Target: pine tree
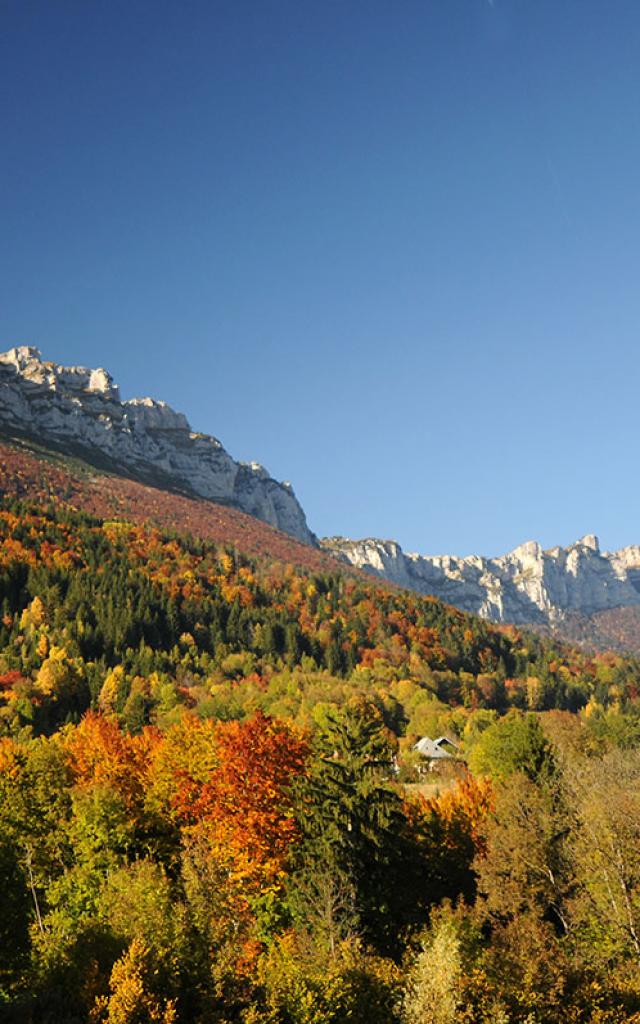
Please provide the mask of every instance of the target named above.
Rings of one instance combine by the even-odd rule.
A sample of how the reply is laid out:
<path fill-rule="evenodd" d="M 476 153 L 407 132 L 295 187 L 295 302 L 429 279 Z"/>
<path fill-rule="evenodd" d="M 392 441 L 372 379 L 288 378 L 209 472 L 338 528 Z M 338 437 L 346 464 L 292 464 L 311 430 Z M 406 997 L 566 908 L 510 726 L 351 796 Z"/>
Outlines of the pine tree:
<path fill-rule="evenodd" d="M 401 890 L 393 893 L 399 848 L 398 837 L 403 831 L 402 798 L 388 781 L 392 754 L 380 713 L 372 703 L 355 699 L 343 709 L 330 711 L 321 727 L 319 753 L 308 776 L 298 786 L 298 817 L 303 836 L 296 858 L 296 880 L 307 891 L 315 885 L 325 884 L 328 875 L 340 897 L 341 913 L 365 938 L 382 951 L 392 949 L 397 922 L 392 903 Z"/>

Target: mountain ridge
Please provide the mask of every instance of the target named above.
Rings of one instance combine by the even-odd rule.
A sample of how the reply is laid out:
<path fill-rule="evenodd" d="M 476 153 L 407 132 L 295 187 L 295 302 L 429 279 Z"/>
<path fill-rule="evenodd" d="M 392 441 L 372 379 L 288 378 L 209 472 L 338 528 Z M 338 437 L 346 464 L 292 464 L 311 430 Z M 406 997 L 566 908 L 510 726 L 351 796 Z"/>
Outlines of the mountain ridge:
<path fill-rule="evenodd" d="M 493 622 L 510 622 L 521 625 L 559 626 L 571 613 L 590 615 L 618 608 L 640 605 L 640 547 L 632 545 L 613 552 L 601 552 L 597 536 L 590 534 L 569 546 L 544 549 L 535 541 L 528 541 L 504 555 L 491 558 L 475 555 L 461 557 L 446 555 L 431 556 L 405 552 L 397 542 L 369 538 L 354 540 L 342 537 L 325 538 L 321 543 L 324 548 L 345 562 L 420 593 L 432 595 Z"/>
<path fill-rule="evenodd" d="M 106 370 L 76 366 L 66 367 L 43 360 L 38 348 L 19 345 L 0 355 L 0 431 L 26 437 L 72 455 L 78 455 L 101 468 L 131 474 L 144 482 L 176 489 L 206 499 L 229 504 L 313 546 L 317 540 L 307 525 L 305 514 L 289 483 L 277 483 L 259 463 L 235 462 L 218 439 L 192 430 L 186 417 L 161 401 L 149 398 L 120 399 L 119 388 Z"/>

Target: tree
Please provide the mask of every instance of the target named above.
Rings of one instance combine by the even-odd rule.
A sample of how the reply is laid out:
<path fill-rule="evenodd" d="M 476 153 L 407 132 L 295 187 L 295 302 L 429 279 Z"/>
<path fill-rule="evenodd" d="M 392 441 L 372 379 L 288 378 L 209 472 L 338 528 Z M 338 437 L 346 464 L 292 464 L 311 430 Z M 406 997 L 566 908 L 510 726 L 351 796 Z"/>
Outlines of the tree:
<path fill-rule="evenodd" d="M 575 762 L 568 770 L 570 789 L 577 808 L 577 823 L 571 837 L 571 851 L 580 888 L 572 906 L 578 925 L 586 931 L 592 954 L 604 962 L 614 956 L 632 959 L 640 967 L 640 752 L 614 750 L 600 759 Z"/>
<path fill-rule="evenodd" d="M 347 1021 L 357 1024 L 398 1024 L 397 1009 L 400 992 L 400 971 L 391 961 L 369 954 L 356 939 L 339 944 L 330 960 L 315 955 L 315 951 L 296 934 L 288 932 L 274 942 L 259 961 L 258 972 L 261 994 L 243 1019 L 248 1024 L 274 1024 L 281 1021 L 291 1024 L 342 1024 Z"/>
<path fill-rule="evenodd" d="M 469 758 L 470 768 L 474 774 L 486 775 L 495 779 L 504 779 L 514 772 L 522 772 L 534 781 L 550 777 L 555 771 L 555 761 L 551 745 L 547 739 L 541 726 L 538 716 L 531 714 L 522 715 L 520 712 L 511 710 L 504 718 L 498 720 L 483 731 L 471 751 Z"/>
<path fill-rule="evenodd" d="M 483 910 L 495 921 L 505 921 L 523 914 L 551 921 L 562 934 L 568 931 L 568 902 L 574 890 L 575 880 L 567 842 L 574 820 L 559 782 L 552 788 L 538 786 L 522 773 L 515 773 L 496 787 L 494 809 L 484 824 L 484 847 L 474 864 L 479 892 L 483 898 Z"/>
<path fill-rule="evenodd" d="M 145 729 L 142 734 L 133 736 L 123 733 L 115 721 L 90 712 L 86 714 L 79 726 L 68 728 L 64 734 L 64 747 L 72 776 L 76 785 L 81 788 L 96 785 L 110 786 L 123 797 L 128 808 L 141 813 L 150 764 L 154 749 L 160 741 L 157 731 Z"/>
<path fill-rule="evenodd" d="M 8 993 L 17 988 L 27 964 L 30 946 L 29 939 L 29 923 L 35 909 L 29 887 L 28 874 L 29 867 L 14 844 L 3 838 L 0 842 L 0 948 L 2 952 L 0 959 L 0 1002 L 4 993 Z"/>
<path fill-rule="evenodd" d="M 307 742 L 297 730 L 259 712 L 247 721 L 220 723 L 215 730 L 216 763 L 203 784 L 188 778 L 174 797 L 174 807 L 185 824 L 201 825 L 206 834 L 212 853 L 227 865 L 231 878 L 240 880 L 250 893 L 277 881 L 297 829 L 289 790 L 293 780 L 304 771 L 307 754 Z"/>
<path fill-rule="evenodd" d="M 456 1024 L 461 1003 L 462 959 L 458 935 L 452 921 L 443 919 L 423 944 L 409 974 L 403 1002 L 403 1020 L 410 1024 Z"/>
<path fill-rule="evenodd" d="M 308 891 L 329 874 L 334 880 L 344 919 L 383 952 L 392 948 L 399 928 L 403 895 L 401 859 L 404 851 L 405 819 L 400 795 L 388 781 L 392 753 L 380 713 L 374 704 L 355 699 L 340 711 L 329 712 L 320 731 L 317 753 L 308 774 L 297 786 L 297 815 L 302 838 L 293 855 L 295 883 Z M 405 879 L 409 865 L 404 863 Z"/>
<path fill-rule="evenodd" d="M 485 834 L 488 818 L 493 805 L 493 786 L 488 780 L 475 778 L 468 774 L 458 780 L 456 785 L 440 795 L 427 800 L 420 798 L 412 800 L 410 807 L 416 839 L 419 844 L 424 865 L 423 876 L 428 882 L 430 904 L 445 899 L 455 900 L 462 898 L 471 904 L 475 896 L 476 882 L 475 858 L 481 859 L 486 849 Z M 424 883 L 421 887 L 423 901 L 426 894 Z"/>
<path fill-rule="evenodd" d="M 161 992 L 157 991 L 157 973 L 149 947 L 140 939 L 135 938 L 123 956 L 114 964 L 110 980 L 111 995 L 97 998 L 90 1016 L 90 1024 L 164 1024 L 175 1024 L 178 1018 L 174 1000 L 168 998 Z"/>
<path fill-rule="evenodd" d="M 0 741 L 0 829 L 4 841 L 10 843 L 25 868 L 28 861 L 30 893 L 41 893 L 63 870 L 68 861 L 68 849 L 66 829 L 71 812 L 71 802 L 68 789 L 69 775 L 59 738 L 49 740 L 39 739 L 20 744 L 9 740 Z"/>
<path fill-rule="evenodd" d="M 123 665 L 118 665 L 112 671 L 107 674 L 100 692 L 98 703 L 101 712 L 106 715 L 115 714 L 120 708 L 123 702 L 126 685 L 126 682 Z"/>

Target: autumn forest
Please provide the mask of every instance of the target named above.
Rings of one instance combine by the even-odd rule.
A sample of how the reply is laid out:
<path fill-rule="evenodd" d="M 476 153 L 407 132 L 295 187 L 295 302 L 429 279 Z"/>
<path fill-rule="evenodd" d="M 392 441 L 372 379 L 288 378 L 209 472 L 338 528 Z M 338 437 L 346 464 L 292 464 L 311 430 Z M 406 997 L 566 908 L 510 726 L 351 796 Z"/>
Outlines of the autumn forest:
<path fill-rule="evenodd" d="M 0 519 L 0 1020 L 29 1024 L 444 1024 L 619 1024 L 640 1019 L 640 662 L 618 655 L 573 649 L 511 627 L 497 628 L 428 598 L 377 583 L 326 558 L 304 565 L 261 551 L 131 517 L 90 514 L 66 502 L 4 494 Z M 414 747 L 422 737 L 447 737 L 456 755 L 435 772 Z"/>

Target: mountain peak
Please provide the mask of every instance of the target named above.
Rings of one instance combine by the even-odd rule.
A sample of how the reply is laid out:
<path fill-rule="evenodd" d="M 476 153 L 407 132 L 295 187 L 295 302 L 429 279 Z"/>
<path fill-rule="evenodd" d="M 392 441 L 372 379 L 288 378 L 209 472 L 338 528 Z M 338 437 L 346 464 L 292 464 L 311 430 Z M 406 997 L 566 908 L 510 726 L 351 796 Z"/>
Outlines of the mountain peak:
<path fill-rule="evenodd" d="M 119 402 L 119 389 L 108 372 L 102 368 L 89 368 L 82 366 L 61 366 L 53 362 L 43 360 L 39 349 L 32 346 L 17 346 L 0 355 L 0 364 L 12 369 L 18 378 L 62 393 L 83 391 L 89 393 L 98 393 Z"/>
<path fill-rule="evenodd" d="M 538 559 L 542 553 L 541 545 L 536 541 L 532 540 L 528 540 L 514 549 L 511 553 L 513 557 L 527 560 L 534 559 Z"/>
<path fill-rule="evenodd" d="M 41 353 L 38 348 L 31 346 L 16 346 L 4 353 L 0 354 L 0 362 L 7 363 L 11 363 L 21 368 L 33 361 L 42 362 Z"/>
<path fill-rule="evenodd" d="M 593 534 L 587 534 L 580 539 L 577 543 L 580 546 L 588 548 L 597 553 L 599 553 L 600 549 L 599 540 L 597 536 Z"/>

